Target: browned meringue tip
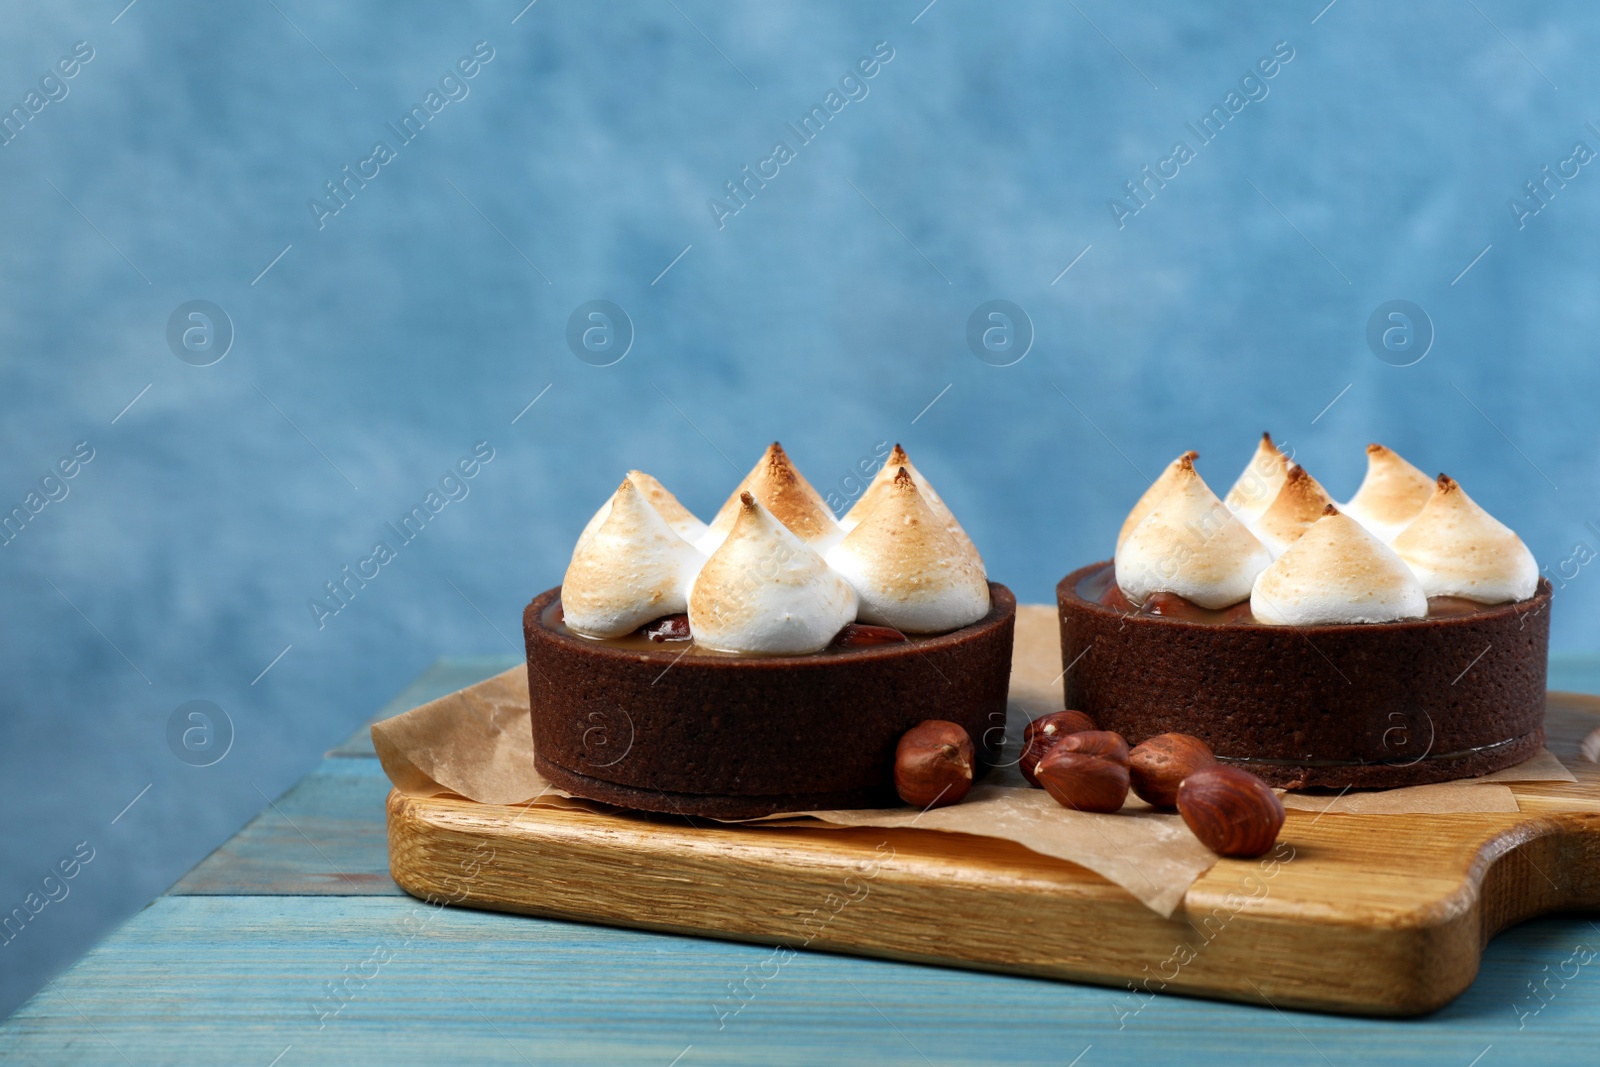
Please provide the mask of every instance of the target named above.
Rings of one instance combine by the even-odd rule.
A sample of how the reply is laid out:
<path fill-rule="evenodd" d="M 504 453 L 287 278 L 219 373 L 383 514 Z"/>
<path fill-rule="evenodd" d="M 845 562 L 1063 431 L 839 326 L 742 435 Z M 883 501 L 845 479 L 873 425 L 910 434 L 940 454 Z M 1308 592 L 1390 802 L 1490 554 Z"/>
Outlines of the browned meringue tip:
<path fill-rule="evenodd" d="M 1284 452 L 1273 438 L 1270 432 L 1264 431 L 1262 435 L 1258 453 L 1263 449 L 1279 459 L 1288 462 L 1292 462 L 1290 455 Z"/>
<path fill-rule="evenodd" d="M 743 511 L 752 511 L 756 510 L 756 501 L 753 495 L 748 491 L 742 491 L 739 495 Z"/>
<path fill-rule="evenodd" d="M 1320 497 L 1324 503 L 1331 502 L 1331 498 L 1319 483 L 1303 465 L 1295 464 L 1290 467 L 1285 475 L 1285 481 L 1280 493 L 1287 492 L 1293 497 L 1311 498 Z"/>
<path fill-rule="evenodd" d="M 887 465 L 892 467 L 899 466 L 903 467 L 909 463 L 909 459 L 908 455 L 900 443 L 896 442 L 887 460 Z"/>
<path fill-rule="evenodd" d="M 900 466 L 896 475 L 894 476 L 893 483 L 896 487 L 907 489 L 913 492 L 916 492 L 916 485 L 914 480 L 905 466 Z"/>
<path fill-rule="evenodd" d="M 1436 481 L 1436 490 L 1441 493 L 1449 493 L 1460 489 L 1459 483 L 1446 474 L 1441 472 Z"/>
<path fill-rule="evenodd" d="M 774 469 L 792 469 L 792 462 L 779 442 L 775 441 L 768 448 L 763 457 L 764 463 Z"/>
<path fill-rule="evenodd" d="M 1194 468 L 1194 461 L 1198 459 L 1200 454 L 1197 451 L 1191 450 L 1184 453 L 1175 461 L 1180 468 L 1192 471 Z"/>
<path fill-rule="evenodd" d="M 1325 506 L 1322 513 L 1323 517 L 1332 516 L 1341 514 L 1340 509 L 1334 504 L 1330 503 Z"/>
<path fill-rule="evenodd" d="M 1392 452 L 1385 446 L 1376 442 L 1370 443 L 1366 446 L 1366 453 L 1370 456 L 1380 456 Z"/>
<path fill-rule="evenodd" d="M 1303 509 L 1308 502 L 1319 508 L 1332 502 L 1331 497 L 1303 465 L 1295 464 L 1286 472 L 1284 484 L 1280 490 L 1279 497 L 1286 501 L 1295 500 L 1301 503 Z M 1278 505 L 1275 499 L 1274 506 Z"/>
<path fill-rule="evenodd" d="M 638 492 L 633 483 L 631 476 L 632 471 L 628 473 L 624 477 L 616 492 L 618 493 L 633 492 Z"/>
<path fill-rule="evenodd" d="M 765 466 L 768 478 L 785 487 L 797 485 L 802 479 L 797 469 L 779 442 L 773 442 L 765 454 L 761 465 Z"/>
<path fill-rule="evenodd" d="M 1326 506 L 1334 502 L 1313 476 L 1300 465 L 1289 467 L 1282 484 L 1270 505 L 1261 515 L 1253 529 L 1260 537 L 1264 530 L 1269 536 L 1286 544 L 1295 540 L 1304 530 L 1322 517 Z"/>

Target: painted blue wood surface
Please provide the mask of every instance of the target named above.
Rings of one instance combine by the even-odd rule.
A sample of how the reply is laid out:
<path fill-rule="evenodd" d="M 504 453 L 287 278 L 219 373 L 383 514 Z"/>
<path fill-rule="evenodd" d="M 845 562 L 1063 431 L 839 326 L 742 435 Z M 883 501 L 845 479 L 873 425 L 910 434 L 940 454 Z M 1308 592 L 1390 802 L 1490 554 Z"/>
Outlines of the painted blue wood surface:
<path fill-rule="evenodd" d="M 169 894 L 333 895 L 402 894 L 388 874 L 387 846 L 383 812 L 391 786 L 376 758 L 362 759 L 328 759 L 168 889 Z"/>
<path fill-rule="evenodd" d="M 388 785 L 374 759 L 330 758 L 173 888 L 0 1025 L 0 1063 L 326 1064 L 473 1063 L 676 1063 L 1070 1064 L 1108 1064 L 1445 1063 L 1593 1063 L 1600 1044 L 1600 926 L 1592 915 L 1543 919 L 1504 933 L 1488 949 L 1478 981 L 1460 999 L 1432 1017 L 1406 1021 L 1363 1020 L 1164 997 L 1144 1002 L 1116 990 L 803 952 L 774 969 L 770 950 L 761 947 L 429 906 L 396 893 L 387 877 L 382 801 Z M 384 710 L 390 714 L 503 668 L 497 661 L 445 662 L 421 677 Z M 1553 662 L 1552 687 L 1600 691 L 1600 659 Z"/>
<path fill-rule="evenodd" d="M 1161 996 L 1125 1019 L 1135 1001 L 1111 991 L 1036 980 L 807 953 L 795 955 L 733 1015 L 728 988 L 751 974 L 771 973 L 769 949 L 466 911 L 386 898 L 163 897 L 26 1006 L 0 1032 L 0 1061 L 11 1063 L 202 1063 L 299 1064 L 496 1063 L 668 1064 L 688 1047 L 680 1063 L 1067 1064 L 1090 1044 L 1081 1064 L 1135 1064 L 1446 1063 L 1464 1067 L 1491 1045 L 1481 1064 L 1595 1062 L 1600 959 L 1586 968 L 1520 1029 L 1516 1007 L 1535 1005 L 1524 982 L 1570 956 L 1575 941 L 1600 944 L 1591 923 L 1547 920 L 1525 926 L 1492 945 L 1482 978 L 1460 1000 L 1430 1018 L 1406 1021 L 1363 1021 Z M 344 1003 L 327 995 L 328 983 L 355 975 Z"/>

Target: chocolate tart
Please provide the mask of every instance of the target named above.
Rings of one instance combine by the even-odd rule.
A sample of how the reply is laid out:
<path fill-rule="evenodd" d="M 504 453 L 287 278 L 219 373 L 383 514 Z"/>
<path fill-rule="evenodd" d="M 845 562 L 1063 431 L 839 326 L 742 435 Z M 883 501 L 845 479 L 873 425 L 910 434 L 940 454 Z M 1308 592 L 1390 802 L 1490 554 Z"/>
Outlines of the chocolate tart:
<path fill-rule="evenodd" d="M 987 769 L 1003 739 L 1017 602 L 1007 587 L 990 582 L 991 610 L 982 620 L 948 634 L 912 638 L 906 642 L 791 656 L 732 656 L 685 653 L 684 647 L 633 648 L 571 635 L 551 619 L 560 586 L 536 596 L 523 615 L 536 767 L 548 781 L 577 796 L 635 809 L 725 819 L 751 818 L 778 812 L 898 805 L 892 775 L 895 747 L 902 733 L 925 719 L 959 722 L 973 738 L 981 769 Z"/>
<path fill-rule="evenodd" d="M 1473 777 L 1517 765 L 1543 746 L 1551 584 L 1542 578 L 1532 598 L 1464 613 L 1387 623 L 1275 627 L 1253 622 L 1200 622 L 1120 610 L 1085 594 L 1107 578 L 1109 560 L 1074 571 L 1057 586 L 1067 706 L 1090 714 L 1102 728 L 1122 733 L 1131 745 L 1166 731 L 1192 734 L 1206 741 L 1221 760 L 1246 768 L 1273 785 L 1288 788 L 1389 788 Z"/>

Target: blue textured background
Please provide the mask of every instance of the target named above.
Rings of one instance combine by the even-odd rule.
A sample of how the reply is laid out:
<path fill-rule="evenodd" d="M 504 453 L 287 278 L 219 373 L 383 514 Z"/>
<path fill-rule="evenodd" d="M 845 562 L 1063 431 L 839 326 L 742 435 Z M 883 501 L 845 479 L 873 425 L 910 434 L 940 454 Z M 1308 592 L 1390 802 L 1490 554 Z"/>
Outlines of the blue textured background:
<path fill-rule="evenodd" d="M 514 650 L 520 606 L 558 580 L 576 530 L 629 466 L 648 468 L 706 518 L 774 436 L 826 493 L 880 440 L 901 440 L 961 517 L 998 578 L 1038 602 L 1069 567 L 1106 555 L 1123 512 L 1162 463 L 1191 445 L 1220 491 L 1269 427 L 1341 498 L 1355 490 L 1369 438 L 1458 479 L 1553 568 L 1581 541 L 1600 549 L 1594 423 L 1598 173 L 1586 166 L 1520 230 L 1507 202 L 1581 140 L 1600 150 L 1594 64 L 1600 19 L 1584 4 L 1303 2 L 1178 4 L 772 3 L 491 4 L 135 3 L 12 4 L 0 43 L 0 103 L 9 110 L 81 39 L 95 56 L 0 154 L 0 504 L 9 511 L 78 440 L 96 457 L 0 554 L 0 912 L 9 912 L 82 840 L 97 857 L 0 955 L 0 1014 L 188 868 L 438 654 Z M 481 439 L 496 457 L 397 559 L 320 630 L 306 604 Z M 1295 50 L 1269 88 L 1119 231 L 1106 204 L 1282 40 Z M 322 230 L 306 205 L 481 40 L 495 59 Z M 882 40 L 895 58 L 721 231 L 706 204 Z M 638 334 L 626 360 L 602 369 L 576 359 L 563 340 L 569 313 L 594 297 L 624 306 Z M 968 314 L 991 297 L 1021 304 L 1038 333 L 1028 357 L 1004 369 L 977 360 L 964 341 Z M 1368 315 L 1396 297 L 1421 304 L 1438 332 L 1428 357 L 1403 369 L 1378 360 L 1364 340 Z M 197 297 L 223 306 L 238 334 L 226 359 L 205 368 L 175 359 L 164 336 L 173 309 Z M 191 698 L 223 707 L 237 734 L 222 762 L 195 769 L 168 750 L 167 717 Z M 1593 649 L 1600 585 L 1585 568 L 1559 598 L 1554 645 Z"/>

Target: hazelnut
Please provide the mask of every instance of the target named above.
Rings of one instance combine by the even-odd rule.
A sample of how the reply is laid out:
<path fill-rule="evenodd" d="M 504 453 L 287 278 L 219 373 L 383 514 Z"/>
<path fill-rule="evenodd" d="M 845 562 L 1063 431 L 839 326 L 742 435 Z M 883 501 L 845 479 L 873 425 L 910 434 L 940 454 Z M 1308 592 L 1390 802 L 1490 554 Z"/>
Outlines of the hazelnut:
<path fill-rule="evenodd" d="M 1130 766 L 1130 753 L 1128 744 L 1120 734 L 1111 731 L 1087 730 L 1072 734 L 1061 740 L 1055 747 L 1071 752 L 1096 756 L 1119 764 L 1126 769 Z"/>
<path fill-rule="evenodd" d="M 1022 755 L 1019 761 L 1019 768 L 1030 785 L 1039 786 L 1034 770 L 1039 760 L 1065 736 L 1082 731 L 1097 729 L 1093 719 L 1083 712 L 1070 709 L 1045 715 L 1031 721 L 1024 732 Z"/>
<path fill-rule="evenodd" d="M 904 633 L 892 627 L 854 623 L 849 623 L 835 637 L 832 643 L 839 648 L 865 647 L 904 642 L 908 640 Z"/>
<path fill-rule="evenodd" d="M 894 777 L 897 793 L 905 803 L 925 809 L 957 803 L 965 797 L 972 786 L 976 751 L 968 734 L 959 724 L 942 720 L 927 720 L 907 731 L 900 739 L 895 754 Z"/>
<path fill-rule="evenodd" d="M 1179 786 L 1188 775 L 1216 763 L 1212 750 L 1200 739 L 1185 734 L 1168 733 L 1153 737 L 1134 747 L 1130 755 L 1130 773 L 1132 790 L 1141 798 L 1155 807 L 1169 810 L 1176 807 Z"/>
<path fill-rule="evenodd" d="M 681 613 L 663 617 L 640 628 L 643 635 L 653 642 L 674 642 L 691 640 L 693 635 L 686 614 Z"/>
<path fill-rule="evenodd" d="M 1125 801 L 1129 790 L 1129 772 L 1126 764 L 1103 756 L 1069 750 L 1065 744 L 1057 744 L 1038 761 L 1035 772 L 1042 787 L 1061 805 L 1070 809 L 1087 812 L 1110 813 L 1118 811 Z"/>
<path fill-rule="evenodd" d="M 1199 840 L 1209 848 L 1223 856 L 1246 858 L 1261 856 L 1272 847 L 1285 821 L 1285 811 L 1279 799 L 1261 779 L 1245 770 L 1219 764 L 1195 771 L 1184 779 L 1178 791 L 1177 806 L 1184 821 Z"/>

